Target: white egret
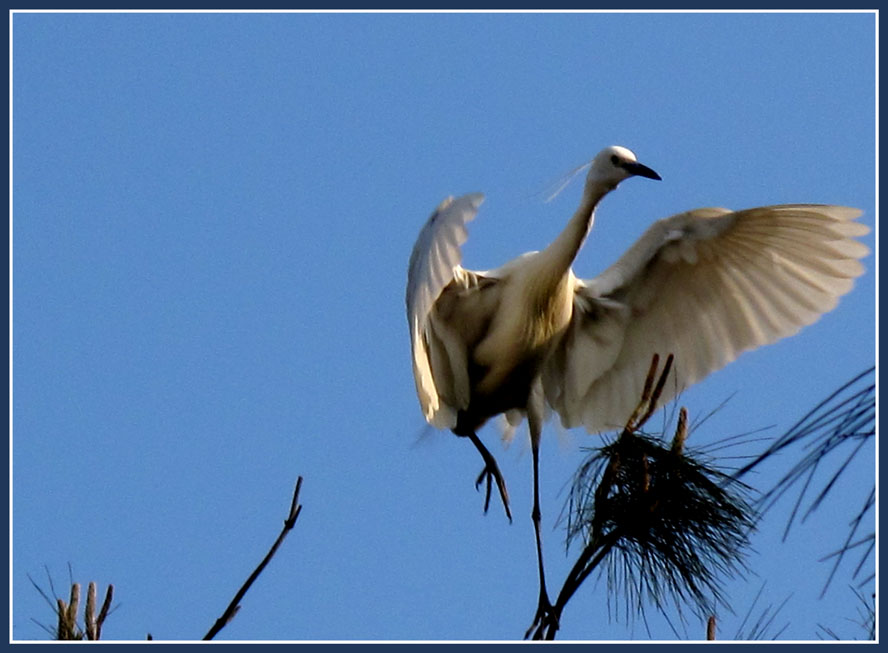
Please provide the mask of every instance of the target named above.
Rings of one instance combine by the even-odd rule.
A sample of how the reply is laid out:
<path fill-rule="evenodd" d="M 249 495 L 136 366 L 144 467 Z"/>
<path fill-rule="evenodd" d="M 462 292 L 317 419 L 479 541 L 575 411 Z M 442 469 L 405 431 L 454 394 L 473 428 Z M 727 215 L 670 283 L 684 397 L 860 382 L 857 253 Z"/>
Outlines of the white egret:
<path fill-rule="evenodd" d="M 462 269 L 460 247 L 467 237 L 466 224 L 474 218 L 484 197 L 478 193 L 444 200 L 422 228 L 410 258 L 406 298 L 416 388 L 424 416 L 430 424 L 470 439 L 484 458 L 484 467 L 475 485 L 487 480 L 486 512 L 494 480 L 511 521 L 507 489 L 495 460 L 477 436 L 477 430 L 490 418 L 503 413 L 512 425 L 528 420 L 533 464 L 533 512 L 540 579 L 539 617 L 549 609 L 541 549 L 539 493 L 539 441 L 548 406 L 557 413 L 565 427 L 583 426 L 593 433 L 622 427 L 638 400 L 653 354 L 674 354 L 674 381 L 663 390 L 661 403 L 736 358 L 742 352 L 793 334 L 832 308 L 864 270 L 859 261 L 869 250 L 853 238 L 867 233 L 869 228 L 853 221 L 861 211 L 839 206 L 805 204 L 770 206 L 737 211 L 719 208 L 698 209 L 656 221 L 624 255 L 595 279 L 579 280 L 570 269 L 592 225 L 597 204 L 629 176 L 661 179 L 627 148 L 612 146 L 599 153 L 590 164 L 580 205 L 559 236 L 545 250 L 525 254 L 492 271 L 480 272 Z"/>

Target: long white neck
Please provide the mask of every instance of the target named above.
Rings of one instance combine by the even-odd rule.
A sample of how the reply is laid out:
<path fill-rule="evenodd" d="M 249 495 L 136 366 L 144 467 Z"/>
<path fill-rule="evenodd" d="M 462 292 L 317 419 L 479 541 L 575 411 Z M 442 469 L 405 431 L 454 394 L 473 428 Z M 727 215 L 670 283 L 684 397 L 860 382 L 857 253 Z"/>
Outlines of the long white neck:
<path fill-rule="evenodd" d="M 584 242 L 594 222 L 594 211 L 600 201 L 615 186 L 608 186 L 590 181 L 586 185 L 580 204 L 578 208 L 558 237 L 539 255 L 539 268 L 536 273 L 553 285 L 559 283 L 566 275 Z"/>

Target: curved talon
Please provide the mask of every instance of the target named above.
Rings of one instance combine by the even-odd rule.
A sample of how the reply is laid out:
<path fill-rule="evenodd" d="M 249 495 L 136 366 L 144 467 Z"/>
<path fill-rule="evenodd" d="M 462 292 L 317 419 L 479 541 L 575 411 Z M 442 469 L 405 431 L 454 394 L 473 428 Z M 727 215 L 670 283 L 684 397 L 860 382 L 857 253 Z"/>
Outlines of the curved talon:
<path fill-rule="evenodd" d="M 484 507 L 484 514 L 488 511 L 491 493 L 491 474 L 486 467 L 485 467 L 476 479 L 475 486 L 477 491 L 482 481 L 486 479 L 486 493 Z"/>
<path fill-rule="evenodd" d="M 485 479 L 487 484 L 484 508 L 485 514 L 489 507 L 492 483 L 492 480 L 495 480 L 502 500 L 506 515 L 510 523 L 512 522 L 512 517 L 509 505 L 509 498 L 505 483 L 496 461 L 474 432 L 470 432 L 464 436 L 469 438 L 478 450 L 484 460 L 485 466 L 477 478 L 475 484 L 476 490 Z"/>
<path fill-rule="evenodd" d="M 484 507 L 484 513 L 488 511 L 490 500 L 492 484 L 492 480 L 495 480 L 502 500 L 506 515 L 511 523 L 512 517 L 509 504 L 509 499 L 508 494 L 504 480 L 499 470 L 495 460 L 491 459 L 482 470 L 475 482 L 476 490 L 482 481 L 486 480 L 486 493 Z"/>

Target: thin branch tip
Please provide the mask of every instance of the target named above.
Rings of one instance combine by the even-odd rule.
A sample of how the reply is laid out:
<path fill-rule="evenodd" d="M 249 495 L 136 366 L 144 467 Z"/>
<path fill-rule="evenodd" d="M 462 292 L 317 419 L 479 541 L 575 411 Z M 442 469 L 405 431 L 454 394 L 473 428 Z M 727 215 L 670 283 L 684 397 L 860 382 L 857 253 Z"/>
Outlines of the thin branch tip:
<path fill-rule="evenodd" d="M 240 609 L 240 603 L 254 582 L 265 568 L 278 549 L 288 533 L 292 530 L 303 506 L 298 501 L 303 478 L 298 476 L 287 518 L 284 522 L 283 528 L 275 541 L 263 559 L 240 588 L 226 609 L 203 638 L 205 640 L 212 640 L 234 617 Z"/>

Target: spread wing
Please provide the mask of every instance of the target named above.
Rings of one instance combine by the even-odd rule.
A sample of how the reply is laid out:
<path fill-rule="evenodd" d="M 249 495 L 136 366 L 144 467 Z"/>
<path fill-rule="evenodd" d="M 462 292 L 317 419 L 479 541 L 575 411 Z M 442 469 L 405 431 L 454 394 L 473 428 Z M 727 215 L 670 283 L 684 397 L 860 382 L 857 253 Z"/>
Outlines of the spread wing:
<path fill-rule="evenodd" d="M 742 352 L 793 334 L 836 306 L 839 297 L 851 290 L 854 278 L 864 273 L 859 259 L 869 254 L 868 248 L 853 238 L 869 232 L 869 228 L 854 221 L 861 213 L 858 209 L 821 205 L 781 205 L 732 212 L 726 209 L 698 209 L 658 221 L 613 265 L 592 281 L 577 282 L 572 323 L 544 374 L 547 399 L 568 427 L 582 424 L 591 432 L 622 427 L 639 399 L 652 354 L 675 354 L 674 375 L 666 385 L 661 403 L 736 358 Z"/>
<path fill-rule="evenodd" d="M 451 197 L 440 204 L 421 230 L 410 257 L 406 295 L 407 316 L 411 338 L 413 369 L 417 392 L 423 413 L 429 423 L 440 428 L 451 428 L 455 425 L 456 415 L 453 405 L 447 403 L 443 385 L 453 385 L 442 378 L 445 367 L 450 368 L 448 357 L 458 355 L 459 343 L 449 341 L 448 333 L 433 328 L 432 312 L 436 301 L 455 276 L 465 285 L 477 280 L 477 276 L 461 268 L 461 246 L 467 239 L 467 223 L 473 220 L 483 199 L 483 194 L 473 193 L 455 199 Z M 464 374 L 465 362 L 460 366 Z"/>

